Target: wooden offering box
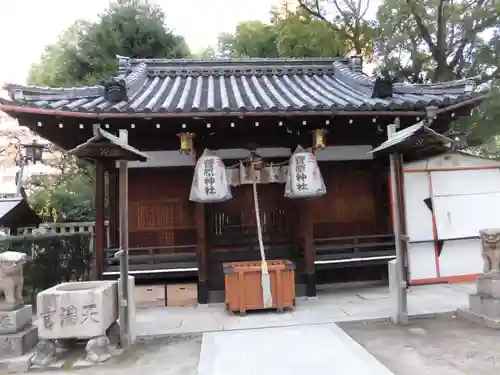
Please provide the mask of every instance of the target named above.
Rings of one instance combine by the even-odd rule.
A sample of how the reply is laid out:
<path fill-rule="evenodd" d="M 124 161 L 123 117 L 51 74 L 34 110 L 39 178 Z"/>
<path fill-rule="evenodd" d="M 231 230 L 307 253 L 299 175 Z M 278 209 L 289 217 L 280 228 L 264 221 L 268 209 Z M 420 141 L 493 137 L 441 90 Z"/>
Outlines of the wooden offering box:
<path fill-rule="evenodd" d="M 225 279 L 225 298 L 228 311 L 244 314 L 249 310 L 255 310 L 264 309 L 262 285 L 262 274 L 261 261 L 252 261 L 248 262 L 242 262 L 224 263 L 223 268 Z M 285 260 L 271 260 L 267 261 L 271 285 L 271 291 L 273 303 L 272 308 L 277 309 L 281 311 L 286 308 L 293 308 L 295 305 L 295 266 L 291 261 Z"/>

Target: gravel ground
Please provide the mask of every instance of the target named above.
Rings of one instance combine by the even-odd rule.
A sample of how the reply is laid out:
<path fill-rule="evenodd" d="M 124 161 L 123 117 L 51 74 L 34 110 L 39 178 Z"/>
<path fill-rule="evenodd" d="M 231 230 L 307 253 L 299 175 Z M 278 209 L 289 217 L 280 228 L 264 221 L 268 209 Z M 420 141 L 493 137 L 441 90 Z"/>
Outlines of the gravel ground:
<path fill-rule="evenodd" d="M 494 330 L 466 321 L 459 317 L 455 318 L 449 314 L 423 319 L 412 320 L 407 327 L 397 326 L 387 322 L 367 323 L 340 323 L 340 327 L 396 375 L 496 375 L 500 373 L 500 330 Z"/>
<path fill-rule="evenodd" d="M 46 373 L 52 375 L 66 375 L 70 374 L 89 375 L 197 375 L 198 363 L 201 347 L 202 339 L 202 335 L 191 335 L 177 338 L 170 338 L 159 340 L 153 340 L 143 343 L 138 343 L 126 353 L 103 364 L 79 369 L 73 367 L 66 370 L 46 370 Z M 34 370 L 30 369 L 30 372 L 36 373 L 44 370 Z"/>

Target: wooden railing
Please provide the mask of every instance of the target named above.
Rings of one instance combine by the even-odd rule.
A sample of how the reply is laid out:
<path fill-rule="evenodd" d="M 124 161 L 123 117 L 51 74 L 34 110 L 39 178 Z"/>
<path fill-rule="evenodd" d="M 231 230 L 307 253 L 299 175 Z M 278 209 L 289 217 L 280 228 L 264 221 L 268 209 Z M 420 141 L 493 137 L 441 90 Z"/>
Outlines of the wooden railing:
<path fill-rule="evenodd" d="M 188 276 L 188 275 L 195 276 L 198 270 L 196 259 L 196 244 L 191 245 L 164 246 L 152 247 L 129 248 L 129 272 L 133 275 L 162 274 L 174 274 Z M 105 250 L 105 276 L 114 276 L 119 275 L 120 259 L 114 255 L 120 250 L 116 248 L 109 248 Z"/>
<path fill-rule="evenodd" d="M 313 239 L 316 250 L 316 258 L 315 263 L 318 268 L 346 266 L 350 263 L 384 263 L 395 258 L 395 243 L 393 234 L 343 237 L 321 238 Z M 184 276 L 196 276 L 198 269 L 196 258 L 196 244 L 190 245 L 135 247 L 129 249 L 129 272 L 138 277 L 144 277 L 157 275 Z M 107 248 L 105 252 L 105 276 L 118 276 L 120 271 L 120 260 L 115 256 L 119 248 Z M 220 257 L 226 253 L 221 251 L 210 254 L 214 261 L 221 261 Z M 236 247 L 227 253 L 235 256 L 238 252 Z M 242 236 L 239 241 L 244 240 Z M 271 247 L 278 245 L 274 243 Z M 248 257 L 249 252 L 245 252 Z M 247 249 L 249 244 L 246 244 Z"/>
<path fill-rule="evenodd" d="M 386 262 L 395 258 L 395 246 L 394 235 L 390 234 L 381 234 L 378 235 L 342 237 L 322 238 L 315 238 L 314 243 L 316 250 L 316 256 L 315 265 L 336 265 L 344 263 L 361 263 Z"/>

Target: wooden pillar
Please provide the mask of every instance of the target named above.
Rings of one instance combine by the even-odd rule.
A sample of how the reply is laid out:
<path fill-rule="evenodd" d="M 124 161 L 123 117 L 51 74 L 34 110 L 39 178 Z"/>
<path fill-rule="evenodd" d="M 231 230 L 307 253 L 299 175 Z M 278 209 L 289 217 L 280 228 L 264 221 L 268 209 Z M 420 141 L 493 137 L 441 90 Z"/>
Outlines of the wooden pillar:
<path fill-rule="evenodd" d="M 196 253 L 198 268 L 198 304 L 208 304 L 208 286 L 207 261 L 206 227 L 205 206 L 203 203 L 195 203 L 195 219 L 197 238 L 197 244 Z"/>
<path fill-rule="evenodd" d="M 108 213 L 109 220 L 110 244 L 111 248 L 119 248 L 119 208 L 118 201 L 119 197 L 118 190 L 118 168 L 110 168 L 108 174 L 109 173 L 108 197 L 109 201 L 109 215 Z"/>
<path fill-rule="evenodd" d="M 396 163 L 397 167 L 397 171 L 396 171 L 398 191 L 400 199 L 400 224 L 401 232 L 404 236 L 408 236 L 407 229 L 406 220 L 406 216 L 404 186 L 404 168 L 403 157 L 404 156 L 400 155 Z M 408 284 L 409 277 L 408 250 L 408 241 L 403 239 L 401 241 L 402 250 L 404 258 L 405 279 Z"/>
<path fill-rule="evenodd" d="M 399 193 L 400 199 L 401 205 L 400 203 L 401 225 L 402 233 L 406 235 L 406 219 L 405 212 L 406 214 L 404 195 L 405 197 L 404 190 L 404 171 L 403 158 L 401 155 L 397 163 L 397 174 Z"/>
<path fill-rule="evenodd" d="M 305 269 L 306 296 L 311 297 L 317 296 L 316 295 L 315 260 L 316 254 L 314 243 L 314 224 L 313 205 L 311 200 L 305 200 L 301 202 L 301 214 L 302 218 L 301 222 L 304 253 Z"/>
<path fill-rule="evenodd" d="M 95 229 L 95 245 L 96 273 L 96 277 L 98 280 L 102 280 L 104 271 L 105 249 L 105 240 L 106 236 L 105 221 L 105 169 L 103 163 L 97 160 L 95 168 L 95 208 L 96 212 Z"/>

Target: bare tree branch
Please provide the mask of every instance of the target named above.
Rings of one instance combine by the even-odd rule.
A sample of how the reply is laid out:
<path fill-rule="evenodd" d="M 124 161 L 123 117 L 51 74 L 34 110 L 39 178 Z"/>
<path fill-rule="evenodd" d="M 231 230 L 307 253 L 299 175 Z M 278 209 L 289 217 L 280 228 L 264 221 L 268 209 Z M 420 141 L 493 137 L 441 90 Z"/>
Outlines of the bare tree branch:
<path fill-rule="evenodd" d="M 319 2 L 319 0 L 315 0 L 315 9 L 310 8 L 304 1 L 305 0 L 298 0 L 299 5 L 305 10 L 313 16 L 323 21 L 332 26 L 334 26 L 334 24 L 323 16 L 321 13 Z"/>
<path fill-rule="evenodd" d="M 439 58 L 437 48 L 427 27 L 425 26 L 421 17 L 415 9 L 415 5 L 412 0 L 406 0 L 409 7 L 419 30 L 431 53 L 437 62 Z"/>

